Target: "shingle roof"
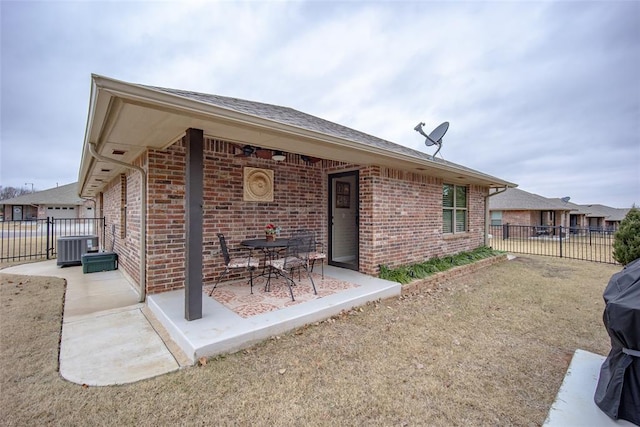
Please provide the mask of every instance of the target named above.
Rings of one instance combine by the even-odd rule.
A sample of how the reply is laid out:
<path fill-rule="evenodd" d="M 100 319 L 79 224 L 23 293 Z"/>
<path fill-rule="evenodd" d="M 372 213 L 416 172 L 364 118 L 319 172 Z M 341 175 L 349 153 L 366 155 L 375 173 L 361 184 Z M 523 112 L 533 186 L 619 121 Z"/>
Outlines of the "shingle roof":
<path fill-rule="evenodd" d="M 571 213 L 576 214 L 581 214 L 585 215 L 589 212 L 584 208 L 586 207 L 570 202 L 571 201 L 566 201 L 566 202 L 559 198 L 550 198 L 548 199 L 561 204 L 562 204 L 567 207 L 567 209 L 571 211 Z"/>
<path fill-rule="evenodd" d="M 245 114 L 304 129 L 317 132 L 338 138 L 342 138 L 365 145 L 379 148 L 429 161 L 451 166 L 479 174 L 490 176 L 476 170 L 438 158 L 434 158 L 430 155 L 347 127 L 297 110 L 287 107 L 235 98 L 176 89 L 165 88 L 153 86 L 139 85 L 147 88 L 187 98 Z"/>
<path fill-rule="evenodd" d="M 599 204 L 592 204 L 590 205 L 581 205 L 583 209 L 587 212 L 587 217 L 591 217 L 595 218 L 599 217 L 604 218 L 609 221 L 622 221 L 627 214 L 630 209 L 626 208 L 614 208 L 607 206 Z"/>
<path fill-rule="evenodd" d="M 540 211 L 553 210 L 571 210 L 571 208 L 561 201 L 555 201 L 536 194 L 530 193 L 520 189 L 514 188 L 510 188 L 505 191 L 489 198 L 489 202 L 490 210 L 536 210 Z"/>
<path fill-rule="evenodd" d="M 622 221 L 630 209 L 624 209 L 614 208 L 599 204 L 585 205 L 580 205 L 557 198 L 548 198 L 516 188 L 510 188 L 505 191 L 489 198 L 489 206 L 490 210 L 532 210 L 536 211 L 549 210 L 562 210 L 569 211 L 574 214 L 583 214 L 587 217 L 595 217 L 604 218 L 608 221 Z"/>
<path fill-rule="evenodd" d="M 80 205 L 83 203 L 83 199 L 78 196 L 78 182 L 73 182 L 75 183 L 68 184 L 45 190 L 23 195 L 9 199 L 1 200 L 0 204 L 9 205 Z"/>

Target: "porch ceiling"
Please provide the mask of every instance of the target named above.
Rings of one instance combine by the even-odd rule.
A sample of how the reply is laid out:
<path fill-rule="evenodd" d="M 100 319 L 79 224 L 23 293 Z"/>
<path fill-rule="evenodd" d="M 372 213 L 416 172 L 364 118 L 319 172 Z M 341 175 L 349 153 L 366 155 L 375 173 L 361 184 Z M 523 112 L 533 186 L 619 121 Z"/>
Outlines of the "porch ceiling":
<path fill-rule="evenodd" d="M 79 192 L 82 197 L 91 197 L 97 195 L 106 183 L 125 170 L 123 166 L 97 160 L 90 154 L 88 144 L 95 144 L 98 154 L 129 164 L 148 149 L 165 149 L 182 137 L 188 128 L 202 129 L 207 137 L 326 159 L 364 165 L 374 164 L 443 178 L 449 182 L 485 185 L 493 187 L 515 186 L 515 184 L 450 163 L 445 164 L 378 147 L 369 146 L 349 140 L 286 124 L 168 93 L 154 90 L 148 87 L 130 84 L 93 75 L 89 113 L 79 176 Z"/>

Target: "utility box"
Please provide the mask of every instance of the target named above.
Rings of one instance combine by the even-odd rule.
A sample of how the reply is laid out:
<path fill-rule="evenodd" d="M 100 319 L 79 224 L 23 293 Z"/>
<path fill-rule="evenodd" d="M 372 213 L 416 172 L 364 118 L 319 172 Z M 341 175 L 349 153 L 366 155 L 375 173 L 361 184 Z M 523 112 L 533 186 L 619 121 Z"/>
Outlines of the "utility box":
<path fill-rule="evenodd" d="M 103 252 L 99 253 L 87 253 L 83 255 L 81 260 L 84 274 L 97 272 L 114 270 L 118 268 L 118 255 L 113 252 Z"/>

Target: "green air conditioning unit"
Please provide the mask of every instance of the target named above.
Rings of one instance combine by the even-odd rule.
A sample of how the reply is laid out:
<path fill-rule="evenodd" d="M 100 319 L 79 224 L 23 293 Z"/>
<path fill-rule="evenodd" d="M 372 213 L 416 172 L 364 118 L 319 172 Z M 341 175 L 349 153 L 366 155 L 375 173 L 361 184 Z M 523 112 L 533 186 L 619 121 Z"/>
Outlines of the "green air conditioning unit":
<path fill-rule="evenodd" d="M 97 253 L 89 253 L 82 255 L 82 261 L 83 273 L 90 273 L 114 270 L 118 268 L 118 255 L 113 252 L 101 252 Z"/>

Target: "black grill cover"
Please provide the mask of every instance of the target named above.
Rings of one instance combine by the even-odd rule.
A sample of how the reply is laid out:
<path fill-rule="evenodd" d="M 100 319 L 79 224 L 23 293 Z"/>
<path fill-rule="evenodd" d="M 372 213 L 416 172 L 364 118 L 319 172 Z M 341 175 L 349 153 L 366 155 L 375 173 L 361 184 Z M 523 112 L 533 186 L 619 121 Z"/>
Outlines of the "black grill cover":
<path fill-rule="evenodd" d="M 599 408 L 613 419 L 624 419 L 636 424 L 640 425 L 640 258 L 627 265 L 622 271 L 612 276 L 603 294 L 606 305 L 603 316 L 604 325 L 611 339 L 612 349 L 601 367 L 599 379 L 595 393 L 594 399 Z"/>

